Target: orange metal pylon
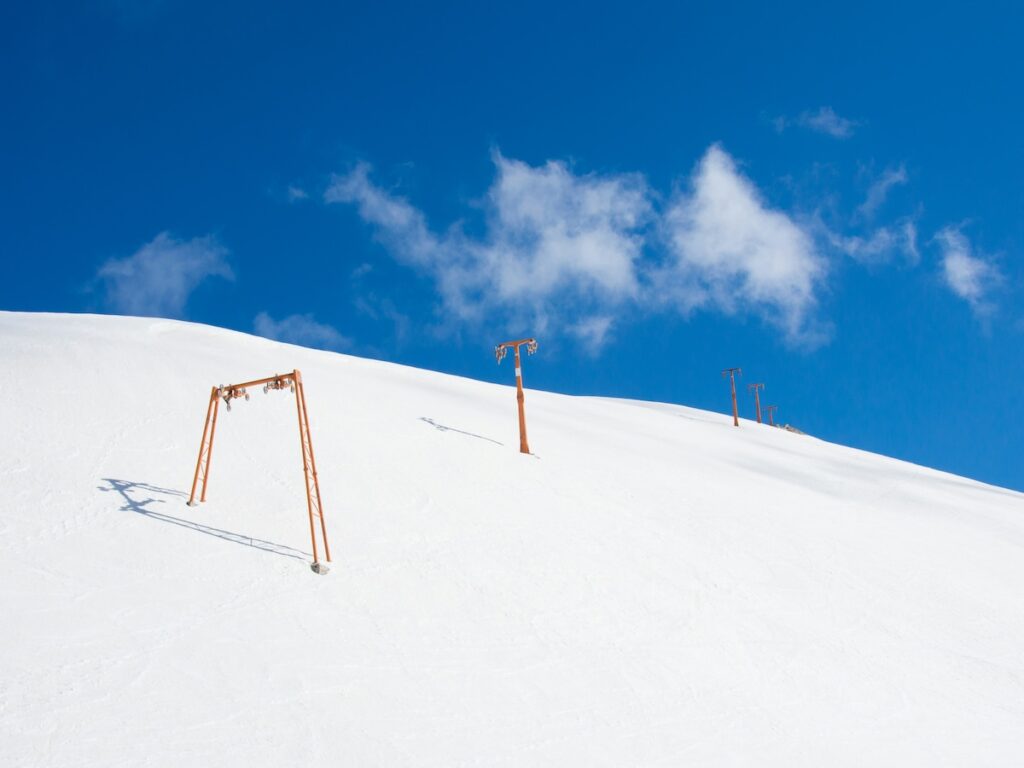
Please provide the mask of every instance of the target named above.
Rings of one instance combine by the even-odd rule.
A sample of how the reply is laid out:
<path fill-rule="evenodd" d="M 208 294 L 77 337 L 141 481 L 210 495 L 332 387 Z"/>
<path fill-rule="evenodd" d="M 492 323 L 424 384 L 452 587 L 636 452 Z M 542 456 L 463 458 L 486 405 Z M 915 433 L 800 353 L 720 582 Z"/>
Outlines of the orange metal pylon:
<path fill-rule="evenodd" d="M 767 412 L 769 420 L 769 425 L 775 426 L 774 414 L 778 407 L 777 405 L 765 405 L 765 411 Z"/>
<path fill-rule="evenodd" d="M 765 385 L 762 383 L 752 383 L 747 385 L 748 391 L 753 391 L 755 396 L 756 418 L 758 424 L 762 424 L 762 411 L 759 396 L 759 390 L 764 389 Z"/>
<path fill-rule="evenodd" d="M 504 342 L 495 347 L 495 353 L 498 365 L 506 355 L 508 348 L 514 348 L 515 369 L 517 393 L 520 439 L 520 453 L 530 454 L 530 450 L 528 445 L 524 405 L 524 392 L 522 382 L 522 373 L 520 351 L 521 345 L 526 345 L 528 354 L 534 354 L 537 349 L 537 341 L 532 338 L 514 341 Z"/>
<path fill-rule="evenodd" d="M 741 369 L 737 367 L 733 368 L 727 368 L 722 371 L 723 378 L 728 374 L 731 385 L 731 392 L 732 410 L 734 421 L 734 426 L 739 427 L 737 399 L 736 394 L 735 375 L 741 375 Z"/>
<path fill-rule="evenodd" d="M 326 562 L 331 562 L 330 553 L 304 391 L 304 387 L 300 371 L 296 369 L 289 374 L 279 375 L 242 383 L 212 388 L 191 492 L 188 504 L 194 507 L 197 487 L 201 488 L 199 501 L 205 501 L 219 405 L 222 399 L 230 412 L 232 400 L 240 398 L 249 399 L 248 388 L 262 385 L 265 394 L 273 390 L 290 389 L 295 395 L 311 538 L 313 553 L 312 569 L 318 573 L 327 573 L 327 567 L 319 562 L 319 550 L 317 538 L 317 527 L 319 527 Z M 319 526 L 314 523 L 319 519 Z"/>

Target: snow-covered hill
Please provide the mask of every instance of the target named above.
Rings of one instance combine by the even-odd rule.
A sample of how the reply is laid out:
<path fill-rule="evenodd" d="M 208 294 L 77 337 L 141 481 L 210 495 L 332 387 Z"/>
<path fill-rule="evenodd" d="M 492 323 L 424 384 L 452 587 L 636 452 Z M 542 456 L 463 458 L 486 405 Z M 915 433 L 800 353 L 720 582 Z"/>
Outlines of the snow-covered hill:
<path fill-rule="evenodd" d="M 527 392 L 531 445 L 540 458 L 519 455 L 513 389 L 379 362 L 294 347 L 219 329 L 166 320 L 0 313 L 0 766 L 679 766 L 1009 766 L 1024 756 L 1024 495 L 749 422 L 737 431 L 727 417 L 679 406 Z M 207 504 L 186 506 L 209 386 L 295 369 L 304 375 L 334 561 L 328 576 L 313 575 L 293 401 L 285 393 L 260 394 L 220 415 Z"/>

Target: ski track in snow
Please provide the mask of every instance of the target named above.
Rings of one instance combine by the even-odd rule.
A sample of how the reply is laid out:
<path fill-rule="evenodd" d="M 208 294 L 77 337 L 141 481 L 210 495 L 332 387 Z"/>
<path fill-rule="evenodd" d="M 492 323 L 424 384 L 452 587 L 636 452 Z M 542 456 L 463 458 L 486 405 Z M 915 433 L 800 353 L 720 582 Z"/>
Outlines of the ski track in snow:
<path fill-rule="evenodd" d="M 677 405 L 527 392 L 530 444 L 543 459 L 519 455 L 514 388 L 292 346 L 202 325 L 139 318 L 0 313 L 1 512 L 0 529 L 0 766 L 532 765 L 1003 766 L 1018 764 L 1024 745 L 1024 495 L 814 439 Z M 334 563 L 327 577 L 313 575 L 294 404 L 289 393 L 256 394 L 219 416 L 207 504 L 186 506 L 210 386 L 302 369 Z"/>

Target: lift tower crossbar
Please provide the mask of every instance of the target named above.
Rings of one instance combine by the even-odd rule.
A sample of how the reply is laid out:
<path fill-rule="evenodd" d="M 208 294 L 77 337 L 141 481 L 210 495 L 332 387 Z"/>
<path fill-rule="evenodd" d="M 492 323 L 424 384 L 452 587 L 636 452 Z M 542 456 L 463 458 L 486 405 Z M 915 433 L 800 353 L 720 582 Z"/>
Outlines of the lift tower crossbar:
<path fill-rule="evenodd" d="M 301 373 L 296 369 L 290 373 L 224 386 L 216 386 L 211 389 L 207 412 L 188 505 L 196 506 L 196 490 L 200 489 L 199 502 L 205 502 L 215 433 L 220 402 L 224 401 L 227 410 L 231 411 L 231 401 L 238 399 L 250 400 L 248 389 L 261 386 L 265 394 L 271 391 L 288 389 L 295 395 L 300 443 L 307 500 L 307 505 L 313 554 L 312 569 L 317 573 L 327 573 L 327 566 L 320 563 L 317 531 L 318 526 L 323 547 L 326 564 L 331 560 L 315 458 Z M 319 519 L 319 526 L 314 523 Z"/>

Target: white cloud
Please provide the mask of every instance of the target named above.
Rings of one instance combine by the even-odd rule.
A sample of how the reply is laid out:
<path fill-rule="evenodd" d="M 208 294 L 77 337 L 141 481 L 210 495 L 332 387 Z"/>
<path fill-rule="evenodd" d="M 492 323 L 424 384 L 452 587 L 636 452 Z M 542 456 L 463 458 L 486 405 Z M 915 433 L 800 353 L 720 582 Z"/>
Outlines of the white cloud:
<path fill-rule="evenodd" d="M 813 347 L 825 341 L 828 332 L 814 317 L 817 305 L 817 290 L 827 274 L 827 261 L 818 253 L 812 236 L 784 212 L 770 209 L 753 183 L 739 172 L 732 158 L 718 146 L 709 148 L 691 179 L 691 188 L 673 199 L 663 219 L 672 257 L 667 264 L 655 272 L 656 292 L 663 301 L 671 301 L 683 314 L 700 307 L 714 307 L 726 313 L 755 313 L 783 330 L 789 342 Z"/>
<path fill-rule="evenodd" d="M 907 184 L 908 178 L 904 165 L 902 165 L 894 169 L 887 169 L 870 187 L 864 201 L 857 209 L 859 214 L 866 219 L 872 218 L 879 207 L 884 203 L 890 189 L 895 186 Z"/>
<path fill-rule="evenodd" d="M 899 258 L 907 266 L 916 266 L 920 260 L 917 227 L 914 217 L 905 216 L 888 224 L 871 228 L 876 213 L 884 204 L 892 188 L 908 183 L 906 168 L 902 165 L 887 169 L 871 181 L 864 200 L 849 219 L 849 224 L 862 226 L 864 230 L 860 234 L 844 235 L 826 225 L 820 218 L 816 218 L 816 230 L 819 237 L 832 248 L 850 257 L 862 265 L 872 266 L 888 264 Z"/>
<path fill-rule="evenodd" d="M 830 107 L 823 107 L 815 112 L 803 112 L 798 120 L 800 125 L 820 133 L 826 134 L 836 138 L 844 139 L 852 136 L 857 123 L 849 119 L 840 116 Z"/>
<path fill-rule="evenodd" d="M 332 326 L 316 322 L 311 314 L 295 314 L 276 321 L 267 312 L 261 312 L 254 319 L 254 332 L 258 335 L 271 339 L 302 346 L 334 350 L 345 349 L 351 347 L 351 340 L 344 336 Z"/>
<path fill-rule="evenodd" d="M 177 240 L 164 231 L 129 257 L 109 260 L 97 271 L 96 279 L 104 285 L 106 307 L 122 314 L 145 316 L 182 317 L 190 295 L 202 281 L 209 277 L 221 277 L 233 281 L 234 275 L 226 260 L 227 251 L 212 235 L 185 241 Z"/>
<path fill-rule="evenodd" d="M 307 199 L 309 196 L 305 190 L 295 185 L 289 185 L 286 192 L 288 201 L 292 203 Z"/>
<path fill-rule="evenodd" d="M 822 227 L 826 238 L 832 246 L 862 264 L 869 265 L 877 265 L 889 263 L 895 254 L 902 254 L 906 265 L 913 266 L 919 264 L 920 256 L 917 244 L 917 229 L 914 220 L 907 218 L 893 226 L 880 227 L 866 236 L 844 236 Z"/>
<path fill-rule="evenodd" d="M 614 322 L 614 318 L 610 316 L 594 316 L 585 319 L 571 326 L 570 332 L 592 350 L 598 350 L 603 347 Z"/>
<path fill-rule="evenodd" d="M 418 208 L 370 181 L 368 165 L 359 165 L 348 174 L 334 177 L 324 197 L 329 202 L 354 204 L 361 218 L 373 226 L 377 238 L 396 260 L 430 277 L 436 284 L 444 317 L 464 323 L 496 323 L 506 332 L 539 334 L 559 332 L 597 349 L 609 340 L 619 318 L 629 311 L 674 310 L 686 314 L 698 309 L 754 315 L 783 330 L 787 342 L 811 347 L 826 340 L 829 329 L 817 319 L 818 292 L 827 275 L 827 263 L 806 228 L 784 212 L 770 208 L 753 183 L 738 171 L 732 158 L 718 146 L 711 147 L 701 161 L 688 190 L 675 196 L 660 215 L 646 181 L 638 174 L 578 175 L 560 161 L 534 166 L 495 154 L 496 177 L 483 201 L 485 225 L 482 236 L 470 237 L 457 225 L 436 233 Z"/>
<path fill-rule="evenodd" d="M 646 182 L 640 175 L 576 176 L 562 163 L 550 162 L 537 168 L 496 155 L 498 178 L 489 193 L 493 237 L 487 259 L 497 272 L 499 294 L 511 300 L 529 296 L 539 289 L 546 296 L 563 287 L 577 287 L 613 300 L 636 297 L 638 289 L 635 265 L 641 254 L 643 238 L 639 231 L 652 214 Z"/>
<path fill-rule="evenodd" d="M 941 251 L 943 277 L 948 287 L 958 296 L 967 302 L 978 317 L 989 315 L 996 309 L 990 298 L 991 293 L 1002 281 L 1002 275 L 996 265 L 980 256 L 973 255 L 971 245 L 967 238 L 955 227 L 945 227 L 936 234 L 935 239 L 939 244 Z"/>
<path fill-rule="evenodd" d="M 920 261 L 920 254 L 917 243 L 917 227 L 913 220 L 907 219 L 902 224 L 902 228 L 904 236 L 904 251 L 906 255 L 909 266 L 916 266 Z"/>
<path fill-rule="evenodd" d="M 373 271 L 373 265 L 369 263 L 364 262 L 351 271 L 350 276 L 350 280 L 357 281 Z"/>
<path fill-rule="evenodd" d="M 451 248 L 431 232 L 422 213 L 402 198 L 394 196 L 373 184 L 369 179 L 370 166 L 361 162 L 348 174 L 334 177 L 324 196 L 325 202 L 355 204 L 361 219 L 377 227 L 377 236 L 397 260 L 408 265 L 426 267 L 445 258 L 443 251 Z"/>
<path fill-rule="evenodd" d="M 324 197 L 329 202 L 355 203 L 361 218 L 375 226 L 378 238 L 398 261 L 416 268 L 435 279 L 446 314 L 459 320 L 474 322 L 496 314 L 507 329 L 527 329 L 542 334 L 552 323 L 583 325 L 607 316 L 606 308 L 636 299 L 640 290 L 636 267 L 645 242 L 642 231 L 653 214 L 644 177 L 633 174 L 600 176 L 575 174 L 563 163 L 553 161 L 536 167 L 495 154 L 496 177 L 484 201 L 487 228 L 484 238 L 469 238 L 456 225 L 439 235 L 430 230 L 424 214 L 402 198 L 390 194 L 370 181 L 368 165 L 359 165 L 349 174 L 334 178 Z M 602 333 L 587 336 L 593 343 L 603 343 L 612 324 L 609 320 Z"/>
<path fill-rule="evenodd" d="M 813 111 L 804 111 L 794 119 L 783 116 L 776 117 L 771 121 L 777 132 L 781 132 L 792 126 L 796 126 L 831 136 L 838 139 L 845 139 L 852 136 L 859 122 L 839 116 L 831 107 L 825 106 Z"/>

